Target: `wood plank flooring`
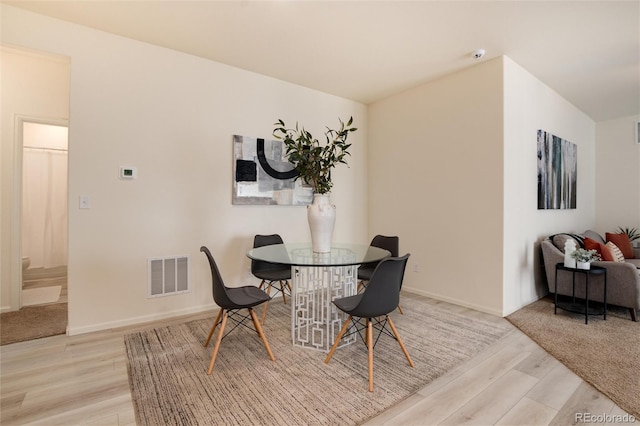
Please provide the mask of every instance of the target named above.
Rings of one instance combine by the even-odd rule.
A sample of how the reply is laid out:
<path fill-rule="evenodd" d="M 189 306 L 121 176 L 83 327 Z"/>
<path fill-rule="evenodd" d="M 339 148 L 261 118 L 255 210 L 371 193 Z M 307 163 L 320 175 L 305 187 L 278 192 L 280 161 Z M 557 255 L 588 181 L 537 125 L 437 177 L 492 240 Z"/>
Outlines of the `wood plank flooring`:
<path fill-rule="evenodd" d="M 510 324 L 511 330 L 505 337 L 464 364 L 437 379 L 417 393 L 365 423 L 365 426 L 388 425 L 576 425 L 576 413 L 589 413 L 593 415 L 626 414 L 610 400 L 570 371 Z M 214 312 L 141 325 L 75 336 L 57 336 L 0 347 L 0 421 L 1 425 L 136 425 L 127 375 L 123 335 L 133 331 L 214 316 Z M 414 297 L 466 315 L 471 322 L 478 318 L 509 324 L 506 320 L 443 302 L 403 293 L 403 297 Z"/>

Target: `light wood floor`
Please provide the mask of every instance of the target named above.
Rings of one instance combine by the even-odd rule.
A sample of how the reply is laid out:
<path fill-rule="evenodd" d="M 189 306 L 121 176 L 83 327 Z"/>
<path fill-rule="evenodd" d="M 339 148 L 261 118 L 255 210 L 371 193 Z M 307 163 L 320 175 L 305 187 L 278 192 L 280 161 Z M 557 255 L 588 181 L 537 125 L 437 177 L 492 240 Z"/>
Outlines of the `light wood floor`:
<path fill-rule="evenodd" d="M 576 424 L 576 413 L 596 415 L 626 414 L 610 400 L 580 379 L 513 326 L 511 331 L 502 339 L 472 359 L 428 385 L 421 391 L 367 422 L 365 426 L 382 425 L 567 425 Z M 57 336 L 0 347 L 0 410 L 0 422 L 3 426 L 35 424 L 45 425 L 134 425 L 135 421 L 128 381 L 123 339 L 124 334 L 145 328 L 178 323 L 197 318 L 213 317 L 213 313 L 178 318 L 147 325 L 73 336 Z M 464 314 L 472 321 L 480 317 L 509 325 L 506 320 L 442 302 L 403 293 L 403 297 L 415 297 Z"/>

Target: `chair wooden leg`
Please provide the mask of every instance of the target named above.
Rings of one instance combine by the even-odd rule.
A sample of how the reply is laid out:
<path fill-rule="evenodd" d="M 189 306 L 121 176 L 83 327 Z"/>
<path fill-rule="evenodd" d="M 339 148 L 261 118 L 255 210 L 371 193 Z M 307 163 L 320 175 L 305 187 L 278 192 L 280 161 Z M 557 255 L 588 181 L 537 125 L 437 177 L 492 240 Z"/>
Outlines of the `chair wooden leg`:
<path fill-rule="evenodd" d="M 266 315 L 269 302 L 270 301 L 268 301 L 264 303 L 264 306 L 263 311 L 261 317 L 261 324 L 264 325 L 266 319 Z"/>
<path fill-rule="evenodd" d="M 636 322 L 638 321 L 636 312 L 635 308 L 629 308 L 631 316 L 632 321 Z"/>
<path fill-rule="evenodd" d="M 404 315 L 404 313 L 400 305 L 399 304 L 397 308 L 401 314 Z"/>
<path fill-rule="evenodd" d="M 205 348 L 208 345 L 217 325 L 220 321 L 221 316 L 222 318 L 223 309 L 220 309 L 212 327 L 204 344 Z"/>
<path fill-rule="evenodd" d="M 264 333 L 259 321 L 253 309 L 252 308 L 248 308 L 249 311 L 253 321 L 255 328 L 262 340 L 266 349 L 270 359 L 275 362 L 275 358 L 268 343 L 266 336 Z"/>
<path fill-rule="evenodd" d="M 262 289 L 266 281 L 263 279 L 258 287 L 260 289 Z"/>
<path fill-rule="evenodd" d="M 393 333 L 397 340 L 408 362 L 411 367 L 414 367 L 413 361 L 411 359 L 408 352 L 399 335 L 390 317 L 389 318 L 388 314 L 386 318 L 393 332 Z"/>
<path fill-rule="evenodd" d="M 367 336 L 368 358 L 368 362 L 369 384 L 369 392 L 373 392 L 373 328 L 371 318 L 367 318 Z"/>
<path fill-rule="evenodd" d="M 351 321 L 352 316 L 350 314 L 347 319 L 344 323 L 342 328 L 337 337 L 325 360 L 325 364 L 328 364 L 336 349 L 340 341 L 347 330 L 349 325 Z"/>
<path fill-rule="evenodd" d="M 223 335 L 226 324 L 228 317 L 228 311 L 224 310 L 222 321 L 219 331 L 214 348 L 212 357 L 209 365 L 208 374 L 209 376 L 212 373 L 217 356 L 217 355 Z"/>

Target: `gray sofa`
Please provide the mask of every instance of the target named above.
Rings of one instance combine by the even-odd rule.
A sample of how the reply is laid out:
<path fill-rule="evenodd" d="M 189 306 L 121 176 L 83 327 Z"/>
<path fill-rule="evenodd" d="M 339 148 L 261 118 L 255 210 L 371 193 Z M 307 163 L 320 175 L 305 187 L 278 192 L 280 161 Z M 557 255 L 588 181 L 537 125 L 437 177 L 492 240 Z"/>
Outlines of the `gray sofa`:
<path fill-rule="evenodd" d="M 640 249 L 634 248 L 635 259 L 627 259 L 623 262 L 601 261 L 593 262 L 593 265 L 601 266 L 607 268 L 607 303 L 624 307 L 629 309 L 632 321 L 638 321 L 637 312 L 640 308 Z M 567 272 L 559 272 L 557 287 L 555 281 L 555 264 L 564 262 L 564 241 L 568 238 L 572 238 L 572 234 L 557 234 L 542 241 L 541 246 L 549 291 L 554 294 L 558 288 L 558 295 L 572 295 L 572 274 Z M 603 302 L 603 276 L 591 276 L 589 280 L 589 300 Z M 604 243 L 604 238 L 594 231 L 589 230 L 580 235 Z M 576 297 L 584 299 L 584 285 L 576 285 Z M 584 282 L 586 274 L 576 274 L 576 283 Z M 580 247 L 579 239 L 576 246 Z"/>

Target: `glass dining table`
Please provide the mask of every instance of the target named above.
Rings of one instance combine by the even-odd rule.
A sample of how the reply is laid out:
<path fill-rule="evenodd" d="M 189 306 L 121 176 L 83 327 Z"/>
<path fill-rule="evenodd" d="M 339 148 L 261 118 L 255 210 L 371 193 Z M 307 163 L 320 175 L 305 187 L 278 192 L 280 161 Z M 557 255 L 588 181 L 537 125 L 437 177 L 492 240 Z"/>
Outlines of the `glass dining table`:
<path fill-rule="evenodd" d="M 359 265 L 377 262 L 391 255 L 389 251 L 368 245 L 352 244 L 334 244 L 328 253 L 313 253 L 311 243 L 290 243 L 265 246 L 249 250 L 247 255 L 250 259 L 259 261 L 292 266 L 291 325 L 292 343 L 296 346 L 326 351 L 330 349 L 347 316 L 332 303 L 333 299 L 355 295 L 357 290 L 357 272 Z M 340 347 L 354 342 L 357 336 L 353 334 L 341 341 Z"/>

